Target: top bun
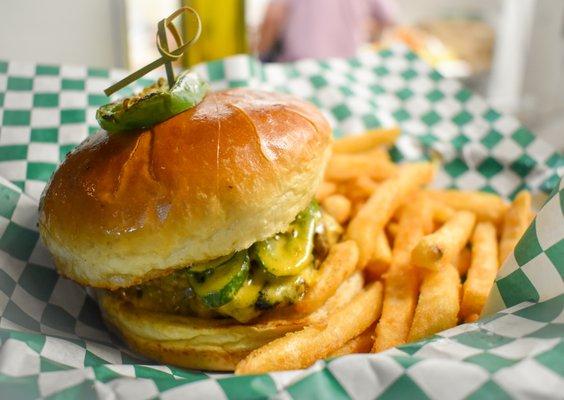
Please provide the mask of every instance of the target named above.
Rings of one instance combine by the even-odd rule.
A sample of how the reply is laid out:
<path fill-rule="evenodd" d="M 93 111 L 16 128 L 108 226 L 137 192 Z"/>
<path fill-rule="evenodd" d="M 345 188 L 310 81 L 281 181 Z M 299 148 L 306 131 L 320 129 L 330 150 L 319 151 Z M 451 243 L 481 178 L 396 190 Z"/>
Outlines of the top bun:
<path fill-rule="evenodd" d="M 331 132 L 327 121 L 313 105 L 286 95 L 243 89 L 236 89 L 208 94 L 201 103 L 145 131 L 114 133 L 100 131 L 73 150 L 55 173 L 44 191 L 40 205 L 39 228 L 42 239 L 53 255 L 60 273 L 84 285 L 112 289 L 134 285 L 196 262 L 206 261 L 243 249 L 284 229 L 311 200 L 321 179 L 330 150 Z"/>

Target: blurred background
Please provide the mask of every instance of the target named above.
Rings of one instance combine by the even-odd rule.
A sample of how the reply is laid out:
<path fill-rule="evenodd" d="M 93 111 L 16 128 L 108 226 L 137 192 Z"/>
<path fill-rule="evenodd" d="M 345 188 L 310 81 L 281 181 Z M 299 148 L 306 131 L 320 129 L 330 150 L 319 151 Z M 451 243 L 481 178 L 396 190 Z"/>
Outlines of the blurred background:
<path fill-rule="evenodd" d="M 156 23 L 181 5 L 190 5 L 198 11 L 203 20 L 203 33 L 199 42 L 186 53 L 181 63 L 186 66 L 239 53 L 251 53 L 266 62 L 281 62 L 307 58 L 349 57 L 363 51 L 371 51 L 399 41 L 406 44 L 446 76 L 459 79 L 503 111 L 513 114 L 556 148 L 564 151 L 564 0 L 212 0 L 51 0 L 47 2 L 35 0 L 1 0 L 0 5 L 0 59 L 61 64 L 78 64 L 96 67 L 136 69 L 159 57 L 155 44 Z M 192 34 L 193 22 L 179 20 L 178 25 L 186 37 Z"/>

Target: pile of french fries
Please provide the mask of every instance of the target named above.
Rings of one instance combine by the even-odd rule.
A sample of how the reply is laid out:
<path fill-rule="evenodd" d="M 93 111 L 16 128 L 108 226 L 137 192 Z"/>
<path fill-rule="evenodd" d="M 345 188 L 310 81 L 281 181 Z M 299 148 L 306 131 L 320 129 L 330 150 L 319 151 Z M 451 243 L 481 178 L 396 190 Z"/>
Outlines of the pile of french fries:
<path fill-rule="evenodd" d="M 354 353 L 377 352 L 426 337 L 464 322 L 473 322 L 479 318 L 501 264 L 513 249 L 533 218 L 530 192 L 521 191 L 510 205 L 496 194 L 458 190 L 433 190 L 425 187 L 433 180 L 436 166 L 428 162 L 393 164 L 386 150 L 399 136 L 399 129 L 383 129 L 345 138 L 335 142 L 323 182 L 316 196 L 323 209 L 346 228 L 341 242 L 333 246 L 318 271 L 317 282 L 295 306 L 293 311 L 302 315 L 314 312 L 330 298 L 341 284 L 355 274 L 363 273 L 366 285 L 348 304 L 342 304 L 322 323 L 314 324 L 275 340 L 252 352 L 237 366 L 236 373 L 242 374 L 305 368 L 320 359 Z"/>

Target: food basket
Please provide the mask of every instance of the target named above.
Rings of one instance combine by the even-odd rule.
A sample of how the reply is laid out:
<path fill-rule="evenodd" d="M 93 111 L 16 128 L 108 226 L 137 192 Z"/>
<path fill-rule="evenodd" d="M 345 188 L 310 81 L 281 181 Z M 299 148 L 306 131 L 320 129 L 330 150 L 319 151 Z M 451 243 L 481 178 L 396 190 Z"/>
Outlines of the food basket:
<path fill-rule="evenodd" d="M 323 111 L 334 128 L 335 137 L 359 133 L 371 128 L 399 125 L 403 133 L 390 153 L 397 162 L 438 156 L 443 164 L 434 185 L 495 192 L 510 199 L 522 188 L 531 190 L 544 205 L 499 273 L 482 319 L 474 323 L 461 325 L 423 340 L 376 354 L 359 354 L 318 362 L 306 370 L 273 373 L 255 376 L 203 373 L 153 363 L 130 352 L 106 330 L 94 299 L 82 287 L 57 275 L 47 251 L 40 243 L 36 225 L 38 201 L 43 187 L 66 153 L 97 129 L 95 109 L 108 101 L 101 90 L 125 75 L 124 71 L 0 61 L 0 393 L 3 398 L 228 398 L 410 398 L 452 399 L 461 398 L 556 398 L 564 394 L 564 186 L 559 181 L 558 169 L 564 167 L 564 158 L 513 118 L 497 111 L 458 82 L 444 78 L 403 45 L 395 45 L 375 53 L 364 53 L 356 58 L 263 65 L 249 56 L 237 56 L 196 66 L 194 70 L 210 82 L 213 89 L 248 86 L 288 92 L 312 101 Z M 136 83 L 145 85 L 150 77 Z"/>

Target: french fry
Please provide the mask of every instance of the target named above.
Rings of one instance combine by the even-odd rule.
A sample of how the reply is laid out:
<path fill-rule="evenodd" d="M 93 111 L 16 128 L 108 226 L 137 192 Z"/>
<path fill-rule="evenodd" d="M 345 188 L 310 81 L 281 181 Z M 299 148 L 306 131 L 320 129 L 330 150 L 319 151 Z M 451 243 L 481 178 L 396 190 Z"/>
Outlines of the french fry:
<path fill-rule="evenodd" d="M 363 332 L 380 317 L 382 298 L 382 286 L 380 282 L 376 282 L 369 285 L 348 304 L 329 317 L 325 326 L 309 326 L 300 331 L 287 334 L 283 337 L 275 340 L 253 351 L 236 366 L 235 374 L 251 374 L 282 370 L 288 370 L 306 368 L 319 359 L 326 357 L 340 348 L 350 340 Z"/>
<path fill-rule="evenodd" d="M 515 247 L 517 243 L 526 230 L 530 222 L 531 204 L 531 194 L 527 191 L 521 191 L 516 197 L 505 214 L 499 247 L 499 263 L 502 264 Z"/>
<path fill-rule="evenodd" d="M 477 314 L 472 314 L 466 318 L 465 321 L 467 323 L 472 323 L 478 320 L 479 319 L 479 315 Z"/>
<path fill-rule="evenodd" d="M 371 195 L 378 185 L 378 183 L 368 176 L 361 176 L 356 178 L 354 182 L 355 187 L 359 193 L 362 197 L 367 198 Z"/>
<path fill-rule="evenodd" d="M 459 301 L 460 289 L 460 278 L 457 270 L 453 265 L 447 264 L 440 270 L 427 272 L 424 276 L 420 289 L 419 299 L 415 311 L 412 325 L 408 335 L 408 341 L 415 341 L 434 334 L 440 331 L 453 327 L 457 324 L 460 305 Z"/>
<path fill-rule="evenodd" d="M 390 159 L 386 151 L 382 149 L 376 149 L 368 153 L 354 154 L 334 154 L 329 161 L 325 173 L 325 179 L 332 181 L 344 181 L 367 175 L 376 180 L 383 180 L 394 176 L 397 172 L 397 167 Z"/>
<path fill-rule="evenodd" d="M 339 193 L 347 197 L 352 201 L 365 200 L 370 196 L 378 185 L 378 183 L 368 176 L 360 176 L 357 178 L 341 182 L 340 181 L 337 189 Z"/>
<path fill-rule="evenodd" d="M 440 202 L 434 202 L 433 211 L 433 221 L 438 225 L 444 224 L 447 220 L 451 218 L 455 212 L 454 208 L 449 207 L 444 204 Z"/>
<path fill-rule="evenodd" d="M 297 312 L 304 314 L 310 313 L 322 306 L 336 291 L 339 286 L 355 271 L 358 260 L 358 247 L 354 241 L 345 241 L 332 246 L 327 257 L 321 265 L 318 271 L 317 282 L 306 293 L 303 299 L 294 305 Z"/>
<path fill-rule="evenodd" d="M 351 216 L 351 220 L 356 216 L 365 203 L 365 201 L 355 201 L 352 205 Z"/>
<path fill-rule="evenodd" d="M 466 211 L 458 211 L 439 229 L 431 234 L 424 236 L 413 250 L 411 257 L 411 261 L 415 266 L 431 270 L 436 270 L 446 263 L 451 263 L 466 244 L 472 232 L 476 218 L 473 213 Z"/>
<path fill-rule="evenodd" d="M 345 237 L 356 241 L 360 251 L 359 264 L 359 268 L 364 268 L 368 263 L 374 253 L 375 245 L 374 239 L 380 230 L 382 230 L 393 214 L 396 209 L 405 201 L 407 196 L 413 192 L 419 187 L 429 182 L 433 179 L 435 169 L 431 163 L 415 163 L 406 165 L 401 168 L 398 176 L 383 182 L 376 189 L 370 197 L 350 222 L 346 232 Z"/>
<path fill-rule="evenodd" d="M 321 203 L 324 210 L 330 215 L 338 222 L 342 224 L 348 220 L 350 216 L 351 212 L 351 201 L 346 197 L 340 194 L 333 194 L 326 197 Z"/>
<path fill-rule="evenodd" d="M 479 221 L 492 221 L 496 226 L 500 224 L 507 210 L 508 206 L 499 196 L 489 193 L 473 191 L 451 190 L 430 190 L 428 191 L 432 198 L 456 210 L 466 210 L 474 213 Z"/>
<path fill-rule="evenodd" d="M 467 278 L 462 289 L 462 299 L 460 311 L 461 318 L 466 320 L 473 314 L 480 314 L 493 285 L 498 268 L 498 255 L 496 229 L 492 223 L 484 222 L 477 224 L 472 239 L 472 258 L 470 267 L 467 274 Z"/>
<path fill-rule="evenodd" d="M 317 201 L 320 202 L 324 200 L 327 197 L 331 195 L 336 192 L 337 188 L 337 186 L 334 182 L 322 181 L 318 188 L 315 196 Z"/>
<path fill-rule="evenodd" d="M 407 265 L 411 264 L 411 255 L 413 250 L 423 237 L 431 231 L 432 223 L 432 204 L 425 194 L 421 193 L 414 197 L 413 201 L 407 204 L 400 218 L 398 225 L 398 230 L 393 250 L 393 265 L 402 268 Z"/>
<path fill-rule="evenodd" d="M 361 177 L 343 182 L 338 185 L 338 191 L 350 199 L 352 204 L 351 209 L 351 214 L 350 218 L 354 217 L 362 206 L 371 195 L 379 184 L 371 178 L 367 176 L 361 176 Z"/>
<path fill-rule="evenodd" d="M 385 276 L 385 291 L 382 317 L 376 327 L 374 344 L 371 351 L 374 352 L 380 352 L 392 347 L 406 343 L 407 336 L 410 328 L 418 296 L 418 279 L 416 269 L 408 267 L 391 271 Z"/>
<path fill-rule="evenodd" d="M 431 202 L 424 196 L 419 195 L 412 203 L 407 204 L 400 218 L 393 250 L 393 260 L 389 270 L 385 277 L 384 296 L 382 315 L 376 327 L 374 345 L 371 352 L 378 352 L 405 343 L 409 332 L 418 298 L 418 279 L 417 270 L 409 264 L 411 251 L 422 237 L 428 232 L 431 222 Z"/>
<path fill-rule="evenodd" d="M 365 284 L 365 281 L 362 272 L 356 272 L 342 283 L 337 289 L 334 295 L 333 295 L 319 308 L 310 314 L 304 316 L 291 307 L 286 310 L 287 314 L 281 309 L 281 313 L 276 312 L 275 316 L 268 320 L 284 318 L 286 315 L 291 317 L 300 316 L 308 321 L 307 325 L 322 324 L 327 320 L 328 316 L 332 314 L 350 302 L 358 294 L 362 291 Z"/>
<path fill-rule="evenodd" d="M 389 242 L 394 242 L 398 234 L 399 223 L 391 221 L 386 227 L 386 231 L 388 238 Z"/>
<path fill-rule="evenodd" d="M 399 128 L 384 128 L 371 130 L 359 135 L 351 135 L 341 139 L 336 140 L 333 144 L 333 153 L 349 153 L 362 152 L 381 145 L 391 144 L 395 142 L 400 133 Z"/>
<path fill-rule="evenodd" d="M 454 264 L 456 267 L 461 277 L 466 275 L 471 262 L 471 252 L 469 248 L 465 246 L 456 257 Z"/>
<path fill-rule="evenodd" d="M 365 269 L 371 278 L 376 279 L 380 278 L 386 271 L 389 267 L 392 260 L 392 252 L 385 232 L 382 230 L 377 233 L 377 234 L 374 240 L 375 245 L 373 254 L 370 260 Z"/>
<path fill-rule="evenodd" d="M 296 311 L 294 307 L 290 307 L 278 309 L 275 313 L 266 313 L 261 315 L 258 319 L 254 321 L 254 324 L 261 325 L 267 324 L 273 326 L 283 326 L 289 324 L 304 327 L 310 325 L 324 325 L 330 316 L 349 303 L 359 294 L 364 290 L 365 280 L 362 272 L 356 272 L 342 283 L 331 297 L 320 307 L 310 314 L 302 314 Z"/>
<path fill-rule="evenodd" d="M 368 353 L 373 346 L 374 338 L 373 340 L 374 325 L 372 325 L 368 328 L 358 336 L 350 340 L 341 347 L 334 352 L 328 356 L 332 358 L 351 354 L 362 353 Z"/>
<path fill-rule="evenodd" d="M 404 202 L 397 208 L 390 219 L 389 223 L 394 223 L 392 222 L 398 223 L 403 212 L 406 206 L 406 203 Z"/>

